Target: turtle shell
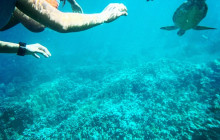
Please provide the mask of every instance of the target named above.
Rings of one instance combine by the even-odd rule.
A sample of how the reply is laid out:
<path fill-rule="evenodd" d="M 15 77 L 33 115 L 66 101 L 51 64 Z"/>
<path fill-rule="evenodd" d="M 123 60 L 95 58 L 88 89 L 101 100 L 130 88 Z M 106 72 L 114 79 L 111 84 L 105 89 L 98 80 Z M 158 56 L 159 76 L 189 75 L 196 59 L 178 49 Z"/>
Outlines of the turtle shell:
<path fill-rule="evenodd" d="M 178 27 L 183 30 L 187 30 L 196 27 L 200 22 L 206 15 L 208 10 L 208 8 L 205 2 L 197 1 L 190 1 L 183 3 L 175 12 L 173 17 L 173 21 L 177 27 Z"/>

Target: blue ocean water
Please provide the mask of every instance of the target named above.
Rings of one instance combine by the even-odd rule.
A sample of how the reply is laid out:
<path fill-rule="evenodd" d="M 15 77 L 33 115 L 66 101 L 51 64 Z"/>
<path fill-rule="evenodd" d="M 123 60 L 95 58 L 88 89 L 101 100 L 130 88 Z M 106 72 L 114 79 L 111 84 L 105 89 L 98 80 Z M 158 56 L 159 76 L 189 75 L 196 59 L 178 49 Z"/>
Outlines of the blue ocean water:
<path fill-rule="evenodd" d="M 172 17 L 175 11 L 184 1 L 180 0 L 173 0 L 165 1 L 157 0 L 148 2 L 144 0 L 140 1 L 123 0 L 100 1 L 102 0 L 84 1 L 78 1 L 85 13 L 99 13 L 110 3 L 122 3 L 128 7 L 128 16 L 120 18 L 113 22 L 104 24 L 82 32 L 66 33 L 59 33 L 49 29 L 39 33 L 33 33 L 25 29 L 21 24 L 9 30 L 0 33 L 1 41 L 17 42 L 22 41 L 29 44 L 39 43 L 47 47 L 52 54 L 51 58 L 45 58 L 37 59 L 32 56 L 19 57 L 14 54 L 1 54 L 0 69 L 0 139 L 197 139 L 220 139 L 220 61 L 219 57 L 220 53 L 219 41 L 220 29 L 220 15 L 219 11 L 220 1 L 206 0 L 209 9 L 207 15 L 199 25 L 217 28 L 217 30 L 205 30 L 201 31 L 189 30 L 181 37 L 177 35 L 177 31 L 168 31 L 160 30 L 160 27 L 173 25 Z M 67 3 L 64 7 L 59 7 L 60 11 L 71 12 L 71 6 Z"/>

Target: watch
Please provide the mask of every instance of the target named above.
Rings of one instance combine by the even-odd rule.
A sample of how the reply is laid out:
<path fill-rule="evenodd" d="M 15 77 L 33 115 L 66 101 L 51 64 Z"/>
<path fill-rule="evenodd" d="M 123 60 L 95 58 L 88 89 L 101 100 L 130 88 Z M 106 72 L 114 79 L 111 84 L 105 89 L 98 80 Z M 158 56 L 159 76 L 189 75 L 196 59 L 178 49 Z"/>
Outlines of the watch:
<path fill-rule="evenodd" d="M 20 42 L 19 43 L 19 47 L 17 53 L 17 55 L 24 56 L 26 52 L 26 43 Z"/>

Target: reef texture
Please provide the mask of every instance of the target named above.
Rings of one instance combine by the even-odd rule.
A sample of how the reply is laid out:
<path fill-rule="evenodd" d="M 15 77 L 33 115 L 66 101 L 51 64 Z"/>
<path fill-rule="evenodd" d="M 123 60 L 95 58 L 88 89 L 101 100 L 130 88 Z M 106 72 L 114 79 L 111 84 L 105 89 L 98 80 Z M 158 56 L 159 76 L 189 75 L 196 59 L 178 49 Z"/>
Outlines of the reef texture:
<path fill-rule="evenodd" d="M 155 62 L 147 63 L 137 67 L 129 68 L 120 71 L 114 70 L 106 66 L 88 66 L 80 67 L 64 72 L 63 76 L 58 76 L 34 85 L 34 78 L 28 82 L 21 82 L 18 77 L 6 84 L 0 84 L 0 139 L 33 139 L 37 140 L 48 139 L 124 139 L 128 140 L 137 139 L 220 139 L 220 63 L 219 59 L 207 64 L 194 64 L 168 60 L 161 60 Z"/>

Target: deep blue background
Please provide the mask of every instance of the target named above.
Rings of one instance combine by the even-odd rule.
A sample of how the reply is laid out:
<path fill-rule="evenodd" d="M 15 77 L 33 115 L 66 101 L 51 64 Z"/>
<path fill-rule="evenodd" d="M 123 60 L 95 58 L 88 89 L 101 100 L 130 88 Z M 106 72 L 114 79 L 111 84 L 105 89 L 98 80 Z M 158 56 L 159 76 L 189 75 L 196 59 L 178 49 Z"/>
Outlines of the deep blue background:
<path fill-rule="evenodd" d="M 43 33 L 33 33 L 24 28 L 21 24 L 7 31 L 0 32 L 0 37 L 2 41 L 19 42 L 20 40 L 29 44 L 35 43 L 39 43 L 47 47 L 52 54 L 51 58 L 46 59 L 41 56 L 41 59 L 35 59 L 34 57 L 30 56 L 21 57 L 14 54 L 1 54 L 0 57 L 1 61 L 0 62 L 1 67 L 0 82 L 5 83 L 10 82 L 16 76 L 21 76 L 24 83 L 29 80 L 33 80 L 33 76 L 37 73 L 44 73 L 49 77 L 53 77 L 57 75 L 57 71 L 61 72 L 66 72 L 67 67 L 71 71 L 71 67 L 97 64 L 119 65 L 123 68 L 137 65 L 163 58 L 177 59 L 183 61 L 188 61 L 198 63 L 205 63 L 213 60 L 219 57 L 220 51 L 219 40 L 220 30 L 219 32 L 220 15 L 219 11 L 220 5 L 220 1 L 214 1 L 208 0 L 207 2 L 209 9 L 207 16 L 200 24 L 201 25 L 219 28 L 217 30 L 195 31 L 191 30 L 181 37 L 177 36 L 176 31 L 168 31 L 160 30 L 160 27 L 164 26 L 173 25 L 172 16 L 177 7 L 185 1 L 179 0 L 172 0 L 168 1 L 156 0 L 151 2 L 141 1 L 121 0 L 115 1 L 110 0 L 104 1 L 100 0 L 90 1 L 86 0 L 78 1 L 85 13 L 99 13 L 110 3 L 116 2 L 125 4 L 128 9 L 128 16 L 119 18 L 119 19 L 111 23 L 101 25 L 85 31 L 72 33 L 58 33 L 47 28 Z M 60 11 L 71 11 L 70 5 L 66 4 L 63 9 L 60 5 Z"/>

